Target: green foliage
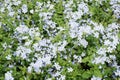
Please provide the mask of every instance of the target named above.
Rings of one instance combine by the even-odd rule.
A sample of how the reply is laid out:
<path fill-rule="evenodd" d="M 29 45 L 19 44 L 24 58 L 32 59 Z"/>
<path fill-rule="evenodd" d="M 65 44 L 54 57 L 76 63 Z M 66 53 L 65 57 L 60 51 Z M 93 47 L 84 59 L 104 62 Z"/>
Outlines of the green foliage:
<path fill-rule="evenodd" d="M 62 2 L 62 0 L 59 1 L 59 2 L 55 4 L 55 12 L 52 18 L 52 20 L 56 22 L 58 25 L 59 26 L 65 27 L 64 26 L 65 22 L 64 15 L 63 13 L 64 9 Z"/>
<path fill-rule="evenodd" d="M 109 5 L 110 1 L 111 0 L 105 0 L 107 1 L 102 1 L 102 4 L 100 4 L 96 1 L 92 1 L 92 2 L 88 4 L 90 4 L 89 7 L 92 14 L 91 19 L 92 17 L 92 20 L 96 22 L 101 23 L 105 26 L 106 26 L 114 21 L 115 23 L 116 20 L 114 16 L 111 8 L 110 7 L 110 3 Z"/>
<path fill-rule="evenodd" d="M 106 64 L 93 64 L 92 61 L 94 58 L 98 56 L 98 54 L 96 54 L 97 50 L 105 44 L 100 42 L 100 39 L 102 39 L 102 35 L 100 34 L 98 38 L 95 38 L 92 33 L 92 35 L 86 35 L 86 33 L 83 33 L 82 38 L 86 38 L 85 39 L 88 43 L 87 47 L 85 49 L 83 45 L 78 45 L 78 39 L 76 38 L 71 38 L 69 33 L 70 27 L 67 20 L 65 17 L 64 11 L 63 0 L 59 0 L 55 3 L 53 0 L 22 0 L 22 2 L 23 3 L 18 6 L 12 6 L 13 10 L 17 12 L 16 13 L 13 17 L 8 16 L 9 11 L 6 8 L 4 13 L 0 13 L 0 22 L 2 22 L 2 25 L 0 25 L 0 80 L 4 80 L 4 77 L 6 72 L 11 70 L 14 78 L 14 80 L 25 80 L 26 77 L 26 80 L 45 80 L 47 76 L 47 78 L 52 77 L 53 80 L 57 79 L 53 77 L 50 74 L 47 70 L 52 69 L 55 67 L 52 65 L 47 65 L 44 67 L 40 68 L 43 72 L 36 73 L 32 67 L 32 73 L 28 73 L 28 67 L 30 66 L 31 62 L 35 62 L 37 57 L 35 57 L 35 53 L 36 53 L 40 54 L 40 58 L 43 53 L 47 53 L 47 51 L 41 51 L 43 52 L 38 51 L 38 52 L 33 49 L 33 44 L 36 43 L 45 38 L 52 40 L 52 44 L 56 44 L 65 40 L 67 41 L 67 45 L 64 46 L 65 50 L 63 51 L 58 51 L 58 47 L 57 46 L 56 53 L 56 57 L 51 59 L 52 64 L 57 63 L 61 66 L 61 74 L 66 76 L 66 80 L 90 80 L 93 76 L 102 78 L 105 80 L 114 80 L 112 77 L 116 68 L 109 66 L 107 62 L 104 63 Z M 88 2 L 86 1 L 84 2 L 88 4 L 90 12 L 88 14 L 84 14 L 80 20 L 77 21 L 90 19 L 98 23 L 102 23 L 103 26 L 107 27 L 108 24 L 115 22 L 120 23 L 120 19 L 116 20 L 116 19 L 111 8 L 111 5 L 109 4 L 110 0 L 103 1 L 101 5 L 97 0 L 92 0 L 92 2 Z M 41 35 L 34 38 L 33 42 L 28 47 L 35 51 L 30 53 L 28 61 L 18 56 L 14 56 L 14 53 L 18 47 L 20 45 L 24 46 L 25 42 L 29 41 L 30 37 L 29 39 L 20 40 L 23 41 L 21 44 L 19 40 L 13 37 L 15 30 L 22 22 L 22 25 L 24 21 L 24 24 L 28 26 L 28 28 L 34 28 L 38 27 Z M 44 4 L 41 6 L 46 6 L 46 3 L 49 1 L 54 5 L 54 13 L 51 20 L 56 23 L 56 30 L 57 32 L 57 28 L 61 27 L 65 30 L 59 31 L 58 29 L 58 33 L 54 36 L 49 36 L 47 31 L 43 28 L 45 23 L 43 19 L 44 18 L 40 18 L 39 14 L 43 12 L 49 12 L 48 8 L 42 9 L 44 10 L 40 12 L 34 11 L 34 15 L 29 12 L 31 9 L 35 10 L 36 8 L 36 2 L 40 2 Z M 120 64 L 120 44 L 118 44 L 113 52 L 107 54 L 112 55 L 112 54 L 116 56 L 116 60 L 119 66 Z M 21 8 L 22 4 L 25 4 L 27 4 L 28 8 L 28 12 L 24 14 L 18 14 L 17 10 Z M 74 6 L 72 6 L 73 12 L 77 11 L 78 5 L 77 7 L 78 2 L 80 2 L 83 0 L 73 0 Z M 81 57 L 82 61 L 78 63 L 76 59 L 74 59 L 74 55 Z M 3 45 L 5 43 L 11 46 L 11 47 L 4 48 Z M 11 54 L 11 59 L 7 61 L 6 57 Z M 73 70 L 74 71 L 70 72 L 67 71 L 70 66 Z M 120 33 L 116 34 L 120 39 Z M 18 20 L 17 17 L 19 15 L 21 20 Z M 54 73 L 58 70 L 54 69 L 53 72 Z M 85 55 L 83 57 L 82 54 L 84 51 Z M 48 31 L 52 29 L 47 27 Z M 63 58 L 67 55 L 67 59 Z M 13 65 L 13 67 L 7 67 L 11 65 Z M 103 66 L 100 70 L 99 66 Z M 120 79 L 119 77 L 115 79 L 118 80 Z M 70 0 L 66 0 L 67 3 Z M 14 25 L 13 21 L 14 22 L 16 23 Z M 39 7 L 37 7 L 40 11 Z M 22 35 L 23 36 L 27 34 Z M 49 48 L 48 51 L 50 51 Z"/>

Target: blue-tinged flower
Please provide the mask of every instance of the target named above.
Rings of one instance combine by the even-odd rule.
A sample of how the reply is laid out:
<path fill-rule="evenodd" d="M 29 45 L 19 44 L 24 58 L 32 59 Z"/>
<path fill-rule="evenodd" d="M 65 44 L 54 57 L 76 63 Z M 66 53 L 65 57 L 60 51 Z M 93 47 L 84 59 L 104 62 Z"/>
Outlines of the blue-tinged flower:
<path fill-rule="evenodd" d="M 66 69 L 69 71 L 67 72 L 72 72 L 73 70 L 71 67 Z"/>
<path fill-rule="evenodd" d="M 24 13 L 27 13 L 28 12 L 28 8 L 26 4 L 23 4 L 21 9 L 22 9 L 23 14 Z"/>
<path fill-rule="evenodd" d="M 9 72 L 5 73 L 5 80 L 14 80 L 13 76 L 12 75 L 11 71 L 7 71 Z"/>
<path fill-rule="evenodd" d="M 94 76 L 90 79 L 93 80 L 103 80 L 99 77 Z"/>

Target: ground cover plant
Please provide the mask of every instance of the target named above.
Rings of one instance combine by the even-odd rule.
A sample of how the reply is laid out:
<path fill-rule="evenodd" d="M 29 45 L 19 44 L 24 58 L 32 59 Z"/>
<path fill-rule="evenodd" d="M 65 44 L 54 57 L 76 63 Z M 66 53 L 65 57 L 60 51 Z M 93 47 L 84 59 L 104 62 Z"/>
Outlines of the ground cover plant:
<path fill-rule="evenodd" d="M 0 80 L 120 80 L 120 0 L 0 0 Z"/>

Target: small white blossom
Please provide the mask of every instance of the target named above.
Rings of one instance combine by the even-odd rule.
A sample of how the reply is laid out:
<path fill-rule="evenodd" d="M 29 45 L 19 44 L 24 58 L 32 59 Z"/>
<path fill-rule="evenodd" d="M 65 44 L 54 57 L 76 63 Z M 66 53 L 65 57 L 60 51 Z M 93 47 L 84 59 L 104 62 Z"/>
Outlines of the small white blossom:
<path fill-rule="evenodd" d="M 9 14 L 8 15 L 12 17 L 14 16 L 15 12 L 9 12 Z"/>
<path fill-rule="evenodd" d="M 93 80 L 103 80 L 99 77 L 94 76 L 90 79 Z"/>
<path fill-rule="evenodd" d="M 47 78 L 49 79 L 45 79 L 48 80 L 52 80 L 52 78 Z"/>
<path fill-rule="evenodd" d="M 36 38 L 34 37 L 39 37 L 40 35 L 39 29 L 37 28 L 30 28 L 29 31 L 30 32 L 28 32 L 32 39 Z"/>
<path fill-rule="evenodd" d="M 48 55 L 42 58 L 42 62 L 43 62 L 45 66 L 51 64 L 51 57 L 52 56 Z"/>
<path fill-rule="evenodd" d="M 21 46 L 20 45 L 17 49 L 16 53 L 15 51 L 14 54 L 15 56 L 19 56 L 24 59 L 27 59 L 27 56 L 32 52 L 31 49 Z"/>
<path fill-rule="evenodd" d="M 5 3 L 10 3 L 10 0 L 4 0 Z"/>
<path fill-rule="evenodd" d="M 14 80 L 14 79 L 11 72 L 9 70 L 6 74 L 5 72 L 5 80 Z"/>
<path fill-rule="evenodd" d="M 69 71 L 67 72 L 72 72 L 73 70 L 71 67 L 66 69 Z"/>
<path fill-rule="evenodd" d="M 86 54 L 87 53 L 82 52 L 81 56 L 84 57 Z"/>
<path fill-rule="evenodd" d="M 117 70 L 114 72 L 116 76 L 120 76 L 120 67 L 118 66 L 117 65 Z"/>
<path fill-rule="evenodd" d="M 98 56 L 100 57 L 95 57 L 95 58 L 92 62 L 92 63 L 99 64 L 105 64 L 105 62 L 110 62 L 109 58 L 105 56 Z"/>
<path fill-rule="evenodd" d="M 59 79 L 57 80 L 65 80 L 65 75 L 61 75 Z"/>
<path fill-rule="evenodd" d="M 5 8 L 3 7 L 4 8 L 0 8 L 0 10 L 2 13 L 5 12 Z"/>
<path fill-rule="evenodd" d="M 86 6 L 88 5 L 83 2 L 81 2 L 78 6 L 78 11 L 79 11 L 83 10 L 84 13 L 87 13 L 89 10 L 88 6 Z"/>
<path fill-rule="evenodd" d="M 64 51 L 66 44 L 67 46 L 67 41 L 63 41 L 60 46 L 61 47 L 58 47 L 59 52 L 60 51 Z"/>
<path fill-rule="evenodd" d="M 94 37 L 99 38 L 99 34 L 100 33 L 96 32 L 92 34 L 94 34 Z"/>
<path fill-rule="evenodd" d="M 62 75 L 60 73 L 60 72 L 57 71 L 55 74 L 52 75 L 55 77 Z"/>
<path fill-rule="evenodd" d="M 30 9 L 30 13 L 33 14 L 34 12 L 33 8 L 31 11 Z"/>
<path fill-rule="evenodd" d="M 109 57 L 111 58 L 109 59 L 116 60 L 116 56 L 114 55 L 110 55 Z"/>
<path fill-rule="evenodd" d="M 30 30 L 29 29 L 26 25 L 20 25 L 20 26 L 16 28 L 16 31 L 22 34 L 25 33 L 26 33 Z"/>
<path fill-rule="evenodd" d="M 30 65 L 28 68 L 28 73 L 31 73 L 32 71 L 32 67 Z"/>
<path fill-rule="evenodd" d="M 85 47 L 83 48 L 86 48 L 88 44 L 88 43 L 85 39 L 81 39 L 80 42 L 81 45 Z"/>
<path fill-rule="evenodd" d="M 13 4 L 16 6 L 17 6 L 22 3 L 20 2 L 22 1 L 18 0 L 18 1 L 14 0 Z"/>
<path fill-rule="evenodd" d="M 61 68 L 61 66 L 57 63 L 54 64 L 54 65 L 57 70 L 60 70 Z"/>
<path fill-rule="evenodd" d="M 97 52 L 98 54 L 102 55 L 106 55 L 106 49 L 101 47 Z"/>
<path fill-rule="evenodd" d="M 7 55 L 6 58 L 7 60 L 11 60 L 11 55 Z"/>
<path fill-rule="evenodd" d="M 8 5 L 7 8 L 9 12 L 13 11 L 12 7 L 10 6 L 12 5 Z"/>
<path fill-rule="evenodd" d="M 38 73 L 41 72 L 41 69 L 39 68 L 43 67 L 42 59 L 40 58 L 34 63 L 29 64 L 33 67 L 34 71 Z"/>
<path fill-rule="evenodd" d="M 32 43 L 31 39 L 30 41 L 25 42 L 25 46 L 30 46 Z"/>
<path fill-rule="evenodd" d="M 28 8 L 26 4 L 23 4 L 21 9 L 22 9 L 23 14 L 24 13 L 27 13 L 28 12 Z"/>
<path fill-rule="evenodd" d="M 6 42 L 2 44 L 3 48 L 6 49 L 7 47 L 7 43 Z"/>
<path fill-rule="evenodd" d="M 82 61 L 82 59 L 80 55 L 78 58 L 78 62 L 81 63 Z"/>

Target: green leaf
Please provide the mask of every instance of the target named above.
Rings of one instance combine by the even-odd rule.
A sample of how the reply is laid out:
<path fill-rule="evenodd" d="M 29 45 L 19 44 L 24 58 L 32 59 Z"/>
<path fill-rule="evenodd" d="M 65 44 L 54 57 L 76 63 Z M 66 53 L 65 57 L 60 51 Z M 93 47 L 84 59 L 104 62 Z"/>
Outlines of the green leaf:
<path fill-rule="evenodd" d="M 102 76 L 102 74 L 100 70 L 99 69 L 95 69 L 94 71 L 94 75 L 101 78 Z"/>
<path fill-rule="evenodd" d="M 87 71 L 85 71 L 82 75 L 83 78 L 87 79 L 91 77 L 91 73 L 88 69 Z"/>

